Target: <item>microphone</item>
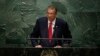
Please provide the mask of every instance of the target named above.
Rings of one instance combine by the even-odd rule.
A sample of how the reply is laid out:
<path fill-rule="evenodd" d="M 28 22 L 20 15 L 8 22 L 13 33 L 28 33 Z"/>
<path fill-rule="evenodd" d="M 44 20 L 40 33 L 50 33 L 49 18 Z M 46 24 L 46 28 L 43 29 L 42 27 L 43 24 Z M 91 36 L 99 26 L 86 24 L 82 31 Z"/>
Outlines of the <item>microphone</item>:
<path fill-rule="evenodd" d="M 58 38 L 57 37 L 57 30 L 58 26 L 56 26 L 52 29 L 54 29 L 54 38 Z M 56 40 L 56 45 L 58 45 L 59 44 L 57 39 Z"/>

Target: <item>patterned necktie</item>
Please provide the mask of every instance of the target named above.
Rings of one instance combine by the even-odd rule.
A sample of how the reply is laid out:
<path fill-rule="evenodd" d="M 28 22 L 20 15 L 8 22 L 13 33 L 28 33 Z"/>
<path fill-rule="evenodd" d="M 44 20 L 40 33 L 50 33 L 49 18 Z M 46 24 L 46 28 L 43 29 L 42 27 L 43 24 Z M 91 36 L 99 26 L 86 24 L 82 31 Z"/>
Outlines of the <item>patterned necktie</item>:
<path fill-rule="evenodd" d="M 49 42 L 51 42 L 52 38 L 52 21 L 51 23 L 50 21 L 48 30 L 49 38 Z"/>

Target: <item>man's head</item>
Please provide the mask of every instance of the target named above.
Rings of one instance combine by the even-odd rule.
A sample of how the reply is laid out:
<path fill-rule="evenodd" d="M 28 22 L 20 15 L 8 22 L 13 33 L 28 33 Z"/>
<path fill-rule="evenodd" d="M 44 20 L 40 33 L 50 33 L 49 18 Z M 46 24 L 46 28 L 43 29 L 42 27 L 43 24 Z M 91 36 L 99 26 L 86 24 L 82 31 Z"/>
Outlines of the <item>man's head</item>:
<path fill-rule="evenodd" d="M 57 8 L 55 6 L 51 5 L 49 7 L 48 5 L 47 12 L 47 16 L 50 21 L 52 21 L 56 18 L 57 12 Z"/>

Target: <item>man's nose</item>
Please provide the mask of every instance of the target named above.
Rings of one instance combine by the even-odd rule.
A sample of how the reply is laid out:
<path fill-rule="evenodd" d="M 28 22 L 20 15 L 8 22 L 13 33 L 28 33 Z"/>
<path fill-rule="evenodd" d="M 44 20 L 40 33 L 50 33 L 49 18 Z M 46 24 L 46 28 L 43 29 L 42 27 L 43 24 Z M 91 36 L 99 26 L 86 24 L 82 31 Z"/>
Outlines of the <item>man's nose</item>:
<path fill-rule="evenodd" d="M 47 16 L 52 17 L 54 15 L 49 15 Z"/>

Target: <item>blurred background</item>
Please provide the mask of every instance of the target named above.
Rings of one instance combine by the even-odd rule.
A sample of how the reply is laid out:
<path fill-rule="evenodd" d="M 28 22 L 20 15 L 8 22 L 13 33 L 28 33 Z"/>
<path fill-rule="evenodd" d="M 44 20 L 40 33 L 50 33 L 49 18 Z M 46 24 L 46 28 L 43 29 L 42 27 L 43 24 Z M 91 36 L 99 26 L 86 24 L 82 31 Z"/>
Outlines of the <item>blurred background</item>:
<path fill-rule="evenodd" d="M 27 40 L 27 38 L 31 38 L 29 36 L 32 31 L 37 18 L 44 16 L 45 16 L 45 13 L 47 6 L 52 4 L 56 6 L 58 9 L 58 14 L 57 16 L 64 19 L 65 20 L 66 20 L 69 26 L 70 32 L 71 30 L 72 38 L 72 47 L 99 47 L 100 45 L 100 31 L 99 33 L 100 29 L 100 9 L 99 4 L 100 6 L 100 1 L 98 0 L 0 0 L 0 45 L 1 49 L 3 47 L 32 47 L 30 40 Z"/>

